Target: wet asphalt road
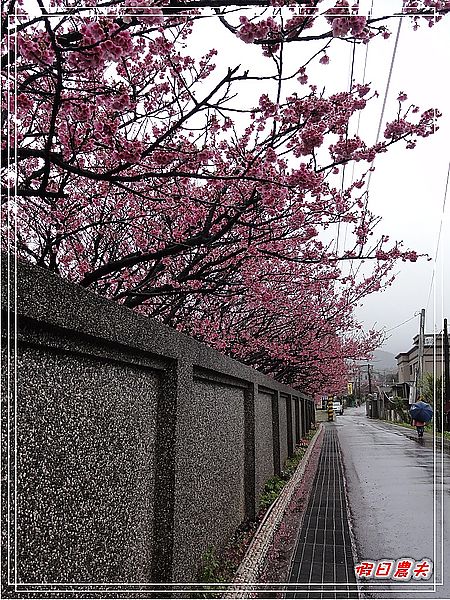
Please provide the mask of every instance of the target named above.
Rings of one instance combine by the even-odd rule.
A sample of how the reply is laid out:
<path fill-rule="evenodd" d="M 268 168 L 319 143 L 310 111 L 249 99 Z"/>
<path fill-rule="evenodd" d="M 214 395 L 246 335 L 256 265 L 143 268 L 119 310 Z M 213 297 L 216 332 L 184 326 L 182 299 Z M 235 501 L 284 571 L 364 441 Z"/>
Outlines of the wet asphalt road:
<path fill-rule="evenodd" d="M 450 455 L 439 451 L 434 454 L 432 441 L 418 442 L 415 432 L 366 417 L 364 407 L 346 409 L 345 414 L 337 417 L 335 424 L 341 446 L 353 528 L 359 561 L 366 559 L 372 560 L 410 558 L 417 560 L 428 558 L 434 562 L 434 575 L 429 581 L 398 583 L 391 581 L 372 580 L 361 588 L 363 598 L 413 598 L 450 599 Z"/>

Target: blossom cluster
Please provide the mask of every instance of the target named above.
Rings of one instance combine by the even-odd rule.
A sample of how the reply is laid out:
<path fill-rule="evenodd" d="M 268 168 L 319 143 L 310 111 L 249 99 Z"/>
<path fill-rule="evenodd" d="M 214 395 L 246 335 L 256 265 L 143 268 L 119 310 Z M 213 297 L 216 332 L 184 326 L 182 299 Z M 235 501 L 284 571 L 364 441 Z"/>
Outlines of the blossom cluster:
<path fill-rule="evenodd" d="M 245 16 L 240 16 L 240 25 L 237 34 L 240 39 L 246 43 L 253 43 L 256 39 L 260 40 L 266 38 L 270 32 L 276 32 L 280 29 L 275 20 L 271 17 L 265 20 L 262 20 L 257 23 L 252 22 Z"/>
<path fill-rule="evenodd" d="M 118 24 L 105 19 L 103 21 L 91 20 L 82 25 L 80 29 L 83 38 L 77 52 L 71 52 L 68 60 L 70 67 L 77 69 L 98 69 L 104 66 L 105 62 L 111 61 L 116 62 L 120 60 L 122 56 L 126 55 L 131 52 L 133 46 L 129 30 L 120 30 Z"/>
<path fill-rule="evenodd" d="M 350 34 L 356 38 L 366 39 L 368 36 L 368 31 L 366 27 L 367 23 L 367 18 L 364 16 L 356 14 L 358 9 L 357 5 L 351 9 L 347 0 L 338 0 L 335 5 L 335 6 L 327 10 L 325 14 L 327 21 L 332 25 L 332 32 L 334 37 L 344 37 Z"/>
<path fill-rule="evenodd" d="M 54 59 L 54 53 L 50 39 L 47 32 L 40 31 L 36 31 L 34 35 L 24 35 L 19 37 L 18 42 L 19 53 L 24 59 L 32 63 L 38 63 L 49 65 L 53 63 Z"/>
<path fill-rule="evenodd" d="M 162 6 L 169 4 L 169 0 L 159 0 L 156 6 L 153 2 L 146 0 L 125 0 L 124 5 L 126 13 L 122 18 L 123 22 L 127 23 L 131 23 L 133 19 L 135 19 L 140 22 L 149 25 L 162 25 L 164 21 L 164 17 L 162 9 Z"/>

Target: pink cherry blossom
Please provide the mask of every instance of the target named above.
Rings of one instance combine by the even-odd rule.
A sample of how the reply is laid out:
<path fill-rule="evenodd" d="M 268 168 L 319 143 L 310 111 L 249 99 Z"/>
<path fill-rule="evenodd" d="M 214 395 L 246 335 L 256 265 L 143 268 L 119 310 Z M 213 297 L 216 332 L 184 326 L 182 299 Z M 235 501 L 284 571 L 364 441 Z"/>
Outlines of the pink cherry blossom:
<path fill-rule="evenodd" d="M 370 83 L 354 81 L 350 90 L 331 93 L 313 81 L 309 64 L 318 57 L 321 64 L 328 64 L 341 37 L 371 44 L 372 37 L 388 35 L 385 26 L 363 16 L 345 0 L 329 4 L 322 20 L 323 3 L 288 5 L 282 19 L 279 6 L 243 7 L 220 15 L 227 34 L 236 36 L 244 54 L 250 43 L 261 49 L 266 70 L 250 60 L 224 62 L 214 48 L 200 55 L 194 39 L 206 22 L 206 11 L 187 6 L 174 12 L 167 1 L 125 0 L 96 14 L 93 0 L 83 10 L 71 9 L 70 18 L 56 14 L 58 7 L 66 8 L 62 0 L 53 0 L 51 17 L 20 15 L 21 30 L 5 35 L 4 61 L 8 66 L 8 48 L 18 48 L 15 68 L 5 69 L 2 101 L 17 126 L 4 125 L 2 149 L 17 148 L 17 195 L 3 213 L 4 248 L 16 233 L 8 228 L 18 211 L 19 255 L 110 299 L 200 339 L 220 351 L 311 394 L 339 392 L 349 371 L 349 361 L 367 356 L 382 340 L 378 332 L 363 333 L 355 317 L 355 305 L 391 284 L 398 261 L 419 261 L 417 253 L 375 232 L 379 217 L 370 213 L 364 192 L 373 161 L 395 144 L 411 149 L 435 132 L 440 113 L 434 108 L 406 107 L 406 92 L 399 92 L 397 110 L 386 118 L 383 139 L 375 144 L 353 134 L 352 124 L 377 94 Z M 420 23 L 435 11 L 440 19 L 450 8 L 448 0 L 429 0 L 419 15 L 410 1 L 404 7 Z M 348 234 L 340 250 L 327 240 L 344 224 Z M 355 179 L 342 190 L 343 165 L 353 162 Z M 364 260 L 372 268 L 362 275 L 348 269 L 349 262 Z M 15 193 L 16 177 L 6 176 L 5 187 Z M 308 56 L 308 39 L 317 41 Z M 295 65 L 289 74 L 287 64 Z"/>

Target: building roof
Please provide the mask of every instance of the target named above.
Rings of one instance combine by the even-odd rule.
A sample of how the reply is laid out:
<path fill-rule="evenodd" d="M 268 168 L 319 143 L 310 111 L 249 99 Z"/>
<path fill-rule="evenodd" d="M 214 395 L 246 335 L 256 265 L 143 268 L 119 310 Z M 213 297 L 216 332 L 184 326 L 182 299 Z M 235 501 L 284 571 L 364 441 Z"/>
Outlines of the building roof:
<path fill-rule="evenodd" d="M 434 347 L 435 338 L 437 342 L 436 346 L 441 347 L 442 349 L 443 334 L 437 334 L 430 333 L 424 334 L 425 342 L 425 346 L 424 344 L 425 349 L 430 347 Z M 413 345 L 408 352 L 401 352 L 396 355 L 395 358 L 397 361 L 403 356 L 410 356 L 413 351 L 418 350 L 419 342 L 419 334 L 416 334 L 413 339 Z M 449 339 L 450 341 L 450 334 Z"/>

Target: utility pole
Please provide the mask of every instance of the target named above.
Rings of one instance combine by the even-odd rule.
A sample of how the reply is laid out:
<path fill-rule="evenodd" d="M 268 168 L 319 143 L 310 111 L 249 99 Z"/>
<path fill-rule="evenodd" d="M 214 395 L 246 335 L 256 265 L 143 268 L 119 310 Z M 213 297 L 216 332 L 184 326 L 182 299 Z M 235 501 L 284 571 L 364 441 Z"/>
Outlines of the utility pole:
<path fill-rule="evenodd" d="M 448 319 L 444 318 L 443 350 L 444 358 L 444 413 L 442 416 L 442 422 L 444 425 L 443 429 L 448 428 L 449 423 L 446 418 L 447 414 L 450 410 L 450 376 L 449 353 L 449 346 L 448 335 L 447 320 Z"/>
<path fill-rule="evenodd" d="M 423 392 L 424 363 L 424 352 L 425 318 L 425 309 L 422 309 L 420 315 L 419 338 L 419 358 L 417 384 L 418 386 L 419 396 L 422 396 Z"/>
<path fill-rule="evenodd" d="M 357 365 L 357 401 L 360 405 L 361 401 L 361 374 L 360 365 Z"/>
<path fill-rule="evenodd" d="M 370 395 L 372 392 L 371 377 L 370 368 L 370 364 L 367 365 L 368 377 L 368 389 Z"/>

